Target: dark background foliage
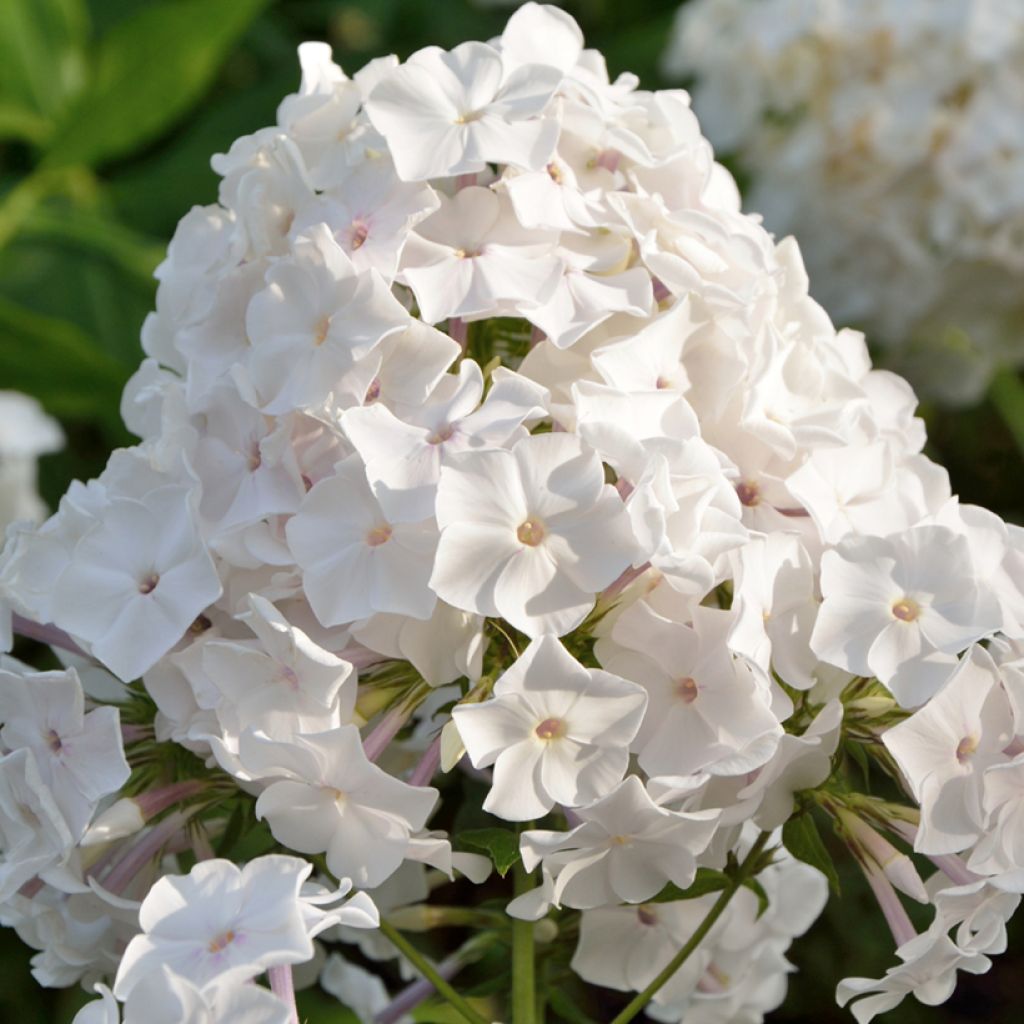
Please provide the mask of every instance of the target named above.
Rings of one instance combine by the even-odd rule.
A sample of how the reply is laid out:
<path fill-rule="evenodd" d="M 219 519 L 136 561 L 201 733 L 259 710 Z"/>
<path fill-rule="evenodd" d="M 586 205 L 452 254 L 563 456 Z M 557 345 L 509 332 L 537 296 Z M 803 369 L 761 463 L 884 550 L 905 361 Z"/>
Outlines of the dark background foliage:
<path fill-rule="evenodd" d="M 420 46 L 489 38 L 498 34 L 511 6 L 498 7 L 461 0 L 0 0 L 0 386 L 33 393 L 65 425 L 68 449 L 45 459 L 41 468 L 43 494 L 53 506 L 72 478 L 96 475 L 112 448 L 130 442 L 118 417 L 119 389 L 140 360 L 139 327 L 154 301 L 153 271 L 179 218 L 193 205 L 215 201 L 217 184 L 208 159 L 241 135 L 273 122 L 277 102 L 298 85 L 297 43 L 318 38 L 333 44 L 336 59 L 350 74 L 373 56 L 394 52 L 403 58 Z M 828 1024 L 853 1019 L 833 1006 L 834 982 L 845 974 L 879 975 L 891 960 L 892 942 L 868 892 L 838 848 L 844 898 L 832 902 L 812 936 L 795 944 L 792 958 L 801 970 L 775 1022 Z M 1021 455 L 1005 422 L 1024 419 L 1024 407 L 1002 408 L 989 402 L 957 414 L 927 408 L 931 455 L 947 466 L 963 500 L 988 506 L 1014 522 L 1024 522 Z M 666 87 L 656 68 L 677 4 L 674 0 L 578 0 L 563 4 L 582 24 L 589 44 L 604 51 L 611 71 L 634 70 L 646 87 Z M 1021 956 L 1012 950 L 985 977 L 966 979 L 950 1004 L 927 1010 L 910 1000 L 886 1019 L 897 1023 L 1017 1020 Z M 27 949 L 6 929 L 0 937 L 0 1019 L 29 1024 L 69 1021 L 85 994 L 39 989 L 29 974 Z M 309 1021 L 325 1024 L 353 1019 L 329 998 L 309 994 L 299 1004 Z M 588 1011 L 597 1019 L 620 1000 L 594 992 Z"/>

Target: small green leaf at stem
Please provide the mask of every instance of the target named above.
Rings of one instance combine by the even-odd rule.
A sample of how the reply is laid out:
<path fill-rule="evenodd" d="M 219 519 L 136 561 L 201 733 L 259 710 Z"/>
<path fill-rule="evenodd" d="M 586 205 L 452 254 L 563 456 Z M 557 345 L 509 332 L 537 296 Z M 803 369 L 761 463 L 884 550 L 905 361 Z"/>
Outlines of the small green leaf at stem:
<path fill-rule="evenodd" d="M 808 810 L 789 819 L 784 825 L 782 834 L 783 844 L 792 856 L 820 870 L 828 878 L 830 889 L 838 896 L 840 892 L 839 877 L 832 859 L 822 839 L 814 820 Z"/>
<path fill-rule="evenodd" d="M 498 828 L 484 828 L 465 831 L 458 835 L 458 849 L 480 852 L 490 857 L 499 875 L 503 877 L 520 860 L 518 835 L 514 831 Z"/>

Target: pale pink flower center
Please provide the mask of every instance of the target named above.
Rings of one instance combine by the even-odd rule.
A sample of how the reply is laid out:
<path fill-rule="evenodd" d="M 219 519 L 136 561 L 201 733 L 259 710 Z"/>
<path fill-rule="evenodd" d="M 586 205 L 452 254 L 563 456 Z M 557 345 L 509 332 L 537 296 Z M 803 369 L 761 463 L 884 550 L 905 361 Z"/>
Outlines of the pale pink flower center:
<path fill-rule="evenodd" d="M 361 219 L 356 219 L 351 226 L 351 239 L 350 244 L 352 250 L 357 250 L 363 246 L 367 239 L 369 234 L 369 225 Z"/>
<path fill-rule="evenodd" d="M 391 525 L 385 524 L 373 528 L 366 534 L 366 544 L 370 547 L 375 547 L 380 546 L 386 543 L 391 539 L 393 531 Z"/>
<path fill-rule="evenodd" d="M 736 486 L 736 491 L 742 505 L 746 507 L 755 507 L 760 503 L 761 498 L 759 485 L 755 482 L 743 481 Z"/>
<path fill-rule="evenodd" d="M 318 346 L 322 345 L 325 341 L 329 332 L 331 323 L 331 316 L 324 315 L 316 324 L 314 335 L 314 344 Z"/>
<path fill-rule="evenodd" d="M 454 435 L 454 427 L 450 425 L 446 424 L 428 436 L 427 441 L 429 445 L 438 445 L 447 441 Z"/>
<path fill-rule="evenodd" d="M 235 940 L 236 936 L 234 931 L 229 929 L 216 937 L 209 942 L 208 947 L 209 952 L 213 954 L 220 953 Z"/>
<path fill-rule="evenodd" d="M 160 578 L 158 574 L 154 572 L 149 574 L 139 582 L 138 589 L 140 593 L 144 595 L 149 594 L 155 590 L 159 582 Z"/>
<path fill-rule="evenodd" d="M 960 740 L 956 748 L 956 757 L 959 763 L 963 765 L 969 761 L 976 751 L 978 747 L 978 739 L 974 736 L 966 736 Z"/>
<path fill-rule="evenodd" d="M 541 722 L 536 726 L 535 733 L 537 737 L 543 740 L 550 740 L 559 738 L 565 735 L 566 729 L 566 725 L 563 720 L 556 718 L 547 718 Z"/>
<path fill-rule="evenodd" d="M 675 688 L 676 694 L 683 703 L 689 704 L 694 702 L 697 698 L 699 691 L 696 681 L 691 677 L 685 677 L 676 681 Z"/>
<path fill-rule="evenodd" d="M 546 530 L 542 521 L 536 518 L 531 517 L 524 521 L 517 529 L 517 538 L 522 544 L 533 547 L 537 546 L 542 542 L 546 535 Z"/>
<path fill-rule="evenodd" d="M 921 609 L 917 602 L 908 597 L 904 597 L 894 603 L 892 607 L 892 613 L 895 618 L 904 622 L 914 622 L 920 615 Z"/>

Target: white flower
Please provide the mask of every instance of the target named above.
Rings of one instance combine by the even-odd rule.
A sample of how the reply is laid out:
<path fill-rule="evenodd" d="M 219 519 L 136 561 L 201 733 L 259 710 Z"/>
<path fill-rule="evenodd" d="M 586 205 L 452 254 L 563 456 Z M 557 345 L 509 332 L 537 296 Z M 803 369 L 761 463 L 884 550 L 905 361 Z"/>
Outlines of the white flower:
<path fill-rule="evenodd" d="M 57 422 L 47 415 L 39 403 L 27 395 L 12 391 L 0 391 L 0 532 L 15 520 L 41 520 L 45 515 L 45 508 L 37 489 L 37 459 L 41 455 L 59 450 L 63 446 L 64 436 Z"/>
<path fill-rule="evenodd" d="M 218 575 L 195 527 L 189 492 L 171 486 L 151 491 L 142 498 L 114 497 L 101 514 L 101 520 L 78 541 L 53 593 L 53 621 L 77 638 L 87 641 L 94 655 L 123 680 L 129 681 L 141 675 L 180 640 L 197 616 L 222 593 Z"/>
<path fill-rule="evenodd" d="M 293 256 L 275 263 L 267 273 L 268 287 L 253 297 L 246 314 L 246 325 L 252 346 L 248 368 L 257 403 L 265 412 L 278 414 L 311 405 L 316 406 L 335 394 L 363 397 L 377 369 L 364 361 L 382 339 L 405 328 L 408 316 L 374 269 L 359 273 L 323 224 L 296 240 Z"/>
<path fill-rule="evenodd" d="M 628 746 L 639 726 L 647 702 L 642 689 L 604 671 L 585 669 L 550 635 L 536 639 L 495 684 L 492 698 L 480 704 L 460 704 L 451 713 L 474 767 L 495 764 L 493 782 L 483 807 L 506 820 L 523 821 L 544 815 L 556 802 L 572 808 L 604 796 L 624 775 L 628 760 Z"/>
<path fill-rule="evenodd" d="M 700 771 L 728 776 L 751 772 L 771 759 L 783 732 L 771 709 L 770 698 L 746 665 L 731 655 L 725 642 L 735 620 L 730 613 L 700 606 L 694 610 L 692 626 L 671 622 L 638 601 L 616 619 L 610 638 L 602 638 L 595 649 L 602 666 L 640 684 L 650 697 L 644 720 L 632 748 L 638 751 L 640 766 L 651 775 L 681 776 Z"/>
<path fill-rule="evenodd" d="M 353 622 L 377 612 L 399 613 L 422 619 L 431 617 L 437 598 L 428 585 L 438 533 L 431 519 L 388 518 L 371 491 L 361 459 L 353 455 L 336 466 L 335 474 L 320 481 L 305 497 L 297 513 L 287 522 L 286 533 L 289 546 L 303 574 L 303 588 L 319 621 L 327 626 Z"/>
<path fill-rule="evenodd" d="M 622 902 L 640 903 L 656 895 L 670 881 L 683 890 L 693 882 L 697 867 L 696 856 L 704 851 L 713 836 L 719 815 L 716 810 L 691 813 L 675 812 L 655 804 L 637 776 L 628 776 L 611 792 L 594 803 L 575 809 L 575 816 L 583 822 L 568 832 L 531 830 L 522 834 L 520 844 L 525 869 L 532 872 L 541 863 L 545 880 L 551 880 L 550 896 L 540 901 L 535 896 L 543 890 L 535 890 L 515 899 L 508 909 L 511 915 L 536 919 L 545 914 L 550 904 L 586 909 Z"/>
<path fill-rule="evenodd" d="M 51 792 L 75 838 L 81 835 L 101 797 L 118 791 L 129 778 L 130 769 L 124 755 L 118 709 L 102 706 L 84 714 L 84 694 L 75 671 L 35 673 L 25 676 L 0 670 L 0 740 L 7 749 L 26 748 L 32 752 L 42 780 Z"/>
<path fill-rule="evenodd" d="M 977 579 L 966 540 L 943 527 L 919 526 L 888 538 L 851 536 L 822 556 L 821 588 L 824 599 L 810 640 L 812 649 L 821 659 L 855 674 L 878 677 L 904 706 L 915 707 L 934 694 L 950 674 L 957 654 L 972 642 L 998 630 L 1001 620 L 999 604 Z"/>
<path fill-rule="evenodd" d="M 422 180 L 481 171 L 488 162 L 509 163 L 533 169 L 544 166 L 557 138 L 557 121 L 540 118 L 563 76 L 551 66 L 526 65 L 507 72 L 500 53 L 484 43 L 466 42 L 447 52 L 431 46 L 412 55 L 407 62 L 384 76 L 365 103 L 372 124 L 385 136 L 400 177 L 406 180 Z"/>
<path fill-rule="evenodd" d="M 346 725 L 326 732 L 296 736 L 289 742 L 275 742 L 251 733 L 243 734 L 240 743 L 241 762 L 248 771 L 269 783 L 257 800 L 256 816 L 266 818 L 276 839 L 299 853 L 325 853 L 328 866 L 337 877 L 351 878 L 360 887 L 378 886 L 398 868 L 407 853 L 411 834 L 423 828 L 438 798 L 436 789 L 409 786 L 367 760 L 356 726 Z"/>
<path fill-rule="evenodd" d="M 484 615 L 499 615 L 532 637 L 550 632 L 561 636 L 577 626 L 593 606 L 595 596 L 633 562 L 635 545 L 620 498 L 605 481 L 599 460 L 577 438 L 563 433 L 526 437 L 510 450 L 492 450 L 457 454 L 442 468 L 437 501 L 437 519 L 442 532 L 431 584 L 437 595 L 457 607 Z"/>
<path fill-rule="evenodd" d="M 981 647 L 975 647 L 964 657 L 944 688 L 910 718 L 888 730 L 882 739 L 902 770 L 917 801 L 921 804 L 921 824 L 914 847 L 922 853 L 943 854 L 966 849 L 984 834 L 986 821 L 982 803 L 985 769 L 1010 761 L 1002 752 L 1011 739 L 1011 710 L 992 659 Z"/>
<path fill-rule="evenodd" d="M 153 885 L 138 911 L 142 933 L 128 943 L 112 990 L 123 1001 L 143 979 L 167 967 L 200 988 L 216 979 L 245 981 L 276 965 L 301 963 L 313 957 L 313 936 L 344 918 L 345 911 L 321 912 L 301 894 L 302 885 L 312 870 L 312 864 L 294 857 L 267 855 L 253 860 L 243 868 L 221 858 L 197 863 L 187 876 L 164 876 Z"/>
<path fill-rule="evenodd" d="M 528 230 L 519 223 L 507 198 L 485 187 L 466 187 L 449 199 L 442 196 L 440 208 L 417 227 L 405 247 L 399 278 L 413 290 L 422 318 L 430 324 L 450 317 L 475 318 L 500 310 L 509 314 L 528 310 L 547 301 L 560 283 L 561 263 L 554 251 L 557 233 Z"/>
<path fill-rule="evenodd" d="M 385 511 L 404 518 L 423 519 L 433 516 L 440 469 L 450 455 L 469 448 L 503 447 L 527 434 L 523 422 L 544 416 L 543 391 L 537 385 L 509 371 L 498 368 L 492 378 L 492 384 L 483 403 L 484 381 L 479 365 L 468 358 L 460 363 L 458 375 L 446 374 L 431 394 L 414 410 L 399 418 L 380 402 L 346 411 L 342 421 L 346 434 L 364 461 L 370 485 Z"/>
<path fill-rule="evenodd" d="M 45 880 L 52 876 L 57 882 L 61 876 L 59 869 L 70 853 L 74 839 L 50 789 L 42 782 L 33 752 L 25 747 L 0 757 L 0 900 L 5 901 L 11 898 L 24 883 L 37 876 Z"/>

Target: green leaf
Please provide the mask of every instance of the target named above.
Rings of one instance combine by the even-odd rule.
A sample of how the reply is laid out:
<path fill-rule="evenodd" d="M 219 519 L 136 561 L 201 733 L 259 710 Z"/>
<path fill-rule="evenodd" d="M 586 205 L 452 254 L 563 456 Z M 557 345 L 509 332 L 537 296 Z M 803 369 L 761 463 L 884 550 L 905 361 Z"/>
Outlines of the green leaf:
<path fill-rule="evenodd" d="M 730 884 L 730 877 L 724 872 L 701 867 L 697 872 L 693 883 L 685 889 L 681 888 L 669 882 L 656 896 L 645 902 L 652 903 L 658 903 L 692 899 L 723 890 Z"/>
<path fill-rule="evenodd" d="M 519 860 L 519 837 L 514 831 L 498 828 L 484 828 L 462 832 L 458 837 L 460 849 L 483 853 L 489 856 L 499 874 L 504 877 L 512 866 Z"/>
<path fill-rule="evenodd" d="M 69 417 L 93 417 L 119 426 L 120 392 L 129 373 L 117 361 L 106 355 L 86 333 L 67 321 L 35 313 L 0 297 L 0 378 L 6 387 L 24 391 L 35 396 L 55 415 Z"/>
<path fill-rule="evenodd" d="M 847 740 L 844 744 L 844 750 L 860 768 L 863 774 L 864 790 L 865 793 L 870 793 L 870 762 L 866 751 L 863 745 L 852 740 Z"/>
<path fill-rule="evenodd" d="M 204 94 L 228 52 L 268 0 L 182 0 L 148 7 L 119 22 L 100 40 L 93 78 L 60 125 L 46 159 L 48 164 L 86 163 L 92 165 L 129 153 L 163 133 Z"/>
<path fill-rule="evenodd" d="M 52 119 L 63 112 L 85 81 L 85 47 L 88 31 L 88 18 L 82 0 L 0 0 L 0 96 L 4 97 L 0 111 L 0 137 L 20 137 L 39 143 L 52 129 Z"/>
<path fill-rule="evenodd" d="M 792 856 L 820 870 L 828 879 L 831 890 L 838 896 L 840 891 L 839 877 L 833 861 L 809 812 L 805 812 L 789 819 L 784 825 L 782 834 L 783 844 Z"/>
<path fill-rule="evenodd" d="M 669 882 L 656 896 L 645 902 L 652 903 L 659 903 L 693 899 L 723 890 L 731 884 L 731 878 L 727 873 L 706 868 L 699 868 L 694 881 L 687 889 L 683 889 Z M 751 877 L 744 880 L 742 884 L 754 893 L 758 901 L 758 918 L 768 907 L 768 898 L 763 888 L 756 878 Z"/>

